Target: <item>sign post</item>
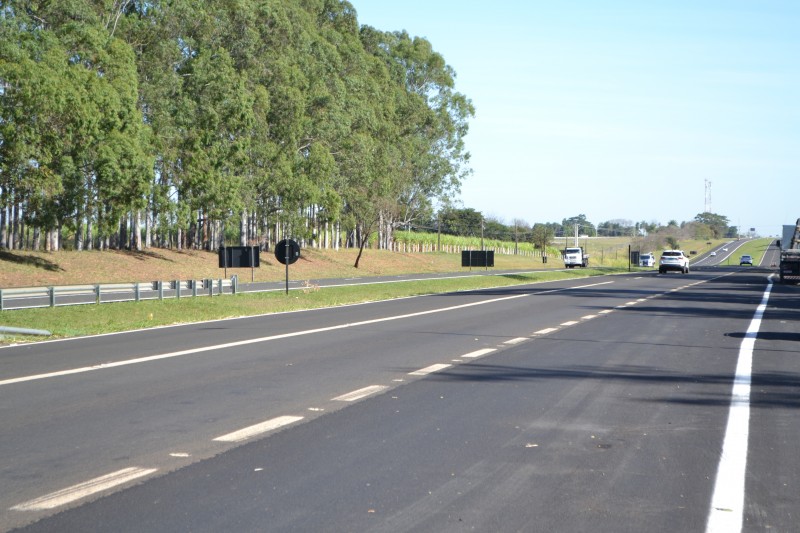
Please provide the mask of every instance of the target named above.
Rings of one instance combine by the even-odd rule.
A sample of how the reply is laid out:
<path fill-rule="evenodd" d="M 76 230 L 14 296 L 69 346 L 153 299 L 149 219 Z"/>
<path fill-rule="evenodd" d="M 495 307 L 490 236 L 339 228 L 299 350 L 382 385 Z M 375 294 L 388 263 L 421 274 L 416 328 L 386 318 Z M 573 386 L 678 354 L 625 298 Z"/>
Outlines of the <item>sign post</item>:
<path fill-rule="evenodd" d="M 289 239 L 281 240 L 276 246 L 275 251 L 275 256 L 278 261 L 285 265 L 286 287 L 286 295 L 289 291 L 289 264 L 295 263 L 300 256 L 300 246 L 296 241 Z"/>

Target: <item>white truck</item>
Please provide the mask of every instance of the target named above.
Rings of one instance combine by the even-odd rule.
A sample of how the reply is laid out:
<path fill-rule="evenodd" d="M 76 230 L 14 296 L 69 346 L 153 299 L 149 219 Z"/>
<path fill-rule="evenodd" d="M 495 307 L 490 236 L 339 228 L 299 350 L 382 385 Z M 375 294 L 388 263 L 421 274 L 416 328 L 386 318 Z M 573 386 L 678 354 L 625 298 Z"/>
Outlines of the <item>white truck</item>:
<path fill-rule="evenodd" d="M 579 247 L 569 247 L 564 250 L 563 256 L 565 265 L 568 268 L 573 268 L 577 266 L 582 267 L 588 267 L 589 255 L 584 252 L 583 248 Z"/>

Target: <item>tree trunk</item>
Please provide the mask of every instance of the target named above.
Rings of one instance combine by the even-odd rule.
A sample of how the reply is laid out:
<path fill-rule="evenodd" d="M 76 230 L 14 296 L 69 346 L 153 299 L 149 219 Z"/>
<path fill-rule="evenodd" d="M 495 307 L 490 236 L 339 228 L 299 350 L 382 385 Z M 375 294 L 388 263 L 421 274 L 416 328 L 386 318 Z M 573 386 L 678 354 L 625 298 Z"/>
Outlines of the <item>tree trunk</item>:
<path fill-rule="evenodd" d="M 141 210 L 137 208 L 135 215 L 135 222 L 134 226 L 135 236 L 135 247 L 137 251 L 142 251 L 142 243 L 141 220 Z"/>
<path fill-rule="evenodd" d="M 147 250 L 152 247 L 152 226 L 153 214 L 150 209 L 147 209 L 145 213 L 145 240 L 144 246 Z"/>
<path fill-rule="evenodd" d="M 247 246 L 248 236 L 248 231 L 249 227 L 248 220 L 247 211 L 243 209 L 241 213 L 240 222 L 240 246 Z"/>

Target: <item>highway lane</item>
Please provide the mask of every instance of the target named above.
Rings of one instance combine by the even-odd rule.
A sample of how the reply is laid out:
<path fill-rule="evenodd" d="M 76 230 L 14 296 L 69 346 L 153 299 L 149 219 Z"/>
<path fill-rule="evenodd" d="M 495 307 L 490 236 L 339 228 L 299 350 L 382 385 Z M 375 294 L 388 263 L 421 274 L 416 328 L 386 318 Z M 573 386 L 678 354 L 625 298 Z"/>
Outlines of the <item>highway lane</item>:
<path fill-rule="evenodd" d="M 682 276 L 623 276 L 412 299 L 346 308 L 150 331 L 159 341 L 141 333 L 46 344 L 22 354 L 13 350 L 1 352 L 4 378 L 12 366 L 18 377 L 167 353 L 163 349 L 182 350 L 246 340 L 254 343 L 0 386 L 4 439 L 2 479 L 12 481 L 2 495 L 3 509 L 125 467 L 158 468 L 158 474 L 192 465 L 38 525 L 46 529 L 99 510 L 141 490 L 162 490 L 189 475 L 189 502 L 223 501 L 232 511 L 216 519 L 206 516 L 215 505 L 193 511 L 191 521 L 177 527 L 183 511 L 171 516 L 155 513 L 147 528 L 124 513 L 103 520 L 129 521 L 132 530 L 214 530 L 220 520 L 243 521 L 244 529 L 256 529 L 262 507 L 241 509 L 223 482 L 220 494 L 198 481 L 227 460 L 251 462 L 240 457 L 253 447 L 286 444 L 260 471 L 287 489 L 267 518 L 297 531 L 307 522 L 315 530 L 361 530 L 346 507 L 337 514 L 331 508 L 340 498 L 311 497 L 314 512 L 301 521 L 291 498 L 306 502 L 314 492 L 304 457 L 313 458 L 313 472 L 346 487 L 358 482 L 341 465 L 363 463 L 377 472 L 412 472 L 425 479 L 414 463 L 415 455 L 460 463 L 460 472 L 478 475 L 487 467 L 457 446 L 432 452 L 413 435 L 430 433 L 430 416 L 443 402 L 437 402 L 438 387 L 447 386 L 450 427 L 455 432 L 485 434 L 477 428 L 506 412 L 537 413 L 537 423 L 558 434 L 568 412 L 586 418 L 585 427 L 607 428 L 606 416 L 616 413 L 615 423 L 676 407 L 658 394 L 652 401 L 623 402 L 624 410 L 609 409 L 605 392 L 633 382 L 645 395 L 654 383 L 684 381 L 670 366 L 677 345 L 713 354 L 715 380 L 700 380 L 697 393 L 723 398 L 731 380 L 729 352 L 738 341 L 707 322 L 730 321 L 726 330 L 743 331 L 763 283 L 763 275 L 737 289 L 713 271 Z M 202 462 L 235 446 L 212 440 L 236 429 L 287 415 L 304 418 L 276 435 Z M 388 527 L 396 522 L 422 528 L 442 512 L 428 509 L 410 522 L 403 509 L 429 506 L 407 498 L 389 521 L 385 512 L 377 523 Z M 368 443 L 382 435 L 405 450 L 388 458 L 369 446 L 360 448 L 362 430 Z M 711 444 L 703 443 L 702 468 L 714 470 L 721 432 L 709 429 Z M 16 525 L 55 512 L 20 510 L 3 513 L 3 526 Z M 369 387 L 372 397 L 342 411 L 349 402 L 333 398 Z M 513 482 L 496 473 L 480 484 L 483 491 L 509 492 L 501 487 Z M 500 530 L 532 519 L 521 500 Z M 401 397 L 408 402 L 401 411 L 413 415 L 398 426 L 390 410 Z M 697 375 L 696 361 L 678 353 L 676 367 Z M 475 437 L 473 454 L 490 453 L 492 439 Z M 408 375 L 433 364 L 453 364 L 426 377 Z M 341 437 L 336 454 L 315 446 Z M 282 339 L 263 340 L 287 331 L 298 332 L 324 330 Z M 710 496 L 706 481 L 694 488 L 706 501 Z M 414 494 L 414 479 L 406 480 L 400 492 Z M 520 395 L 521 385 L 536 381 L 536 388 Z M 478 357 L 463 357 L 479 350 L 497 350 Z M 559 405 L 572 407 L 552 419 Z M 464 506 L 468 501 L 454 497 L 452 505 Z M 498 511 L 490 506 L 481 522 Z M 697 522 L 701 513 L 695 508 L 690 519 Z M 713 413 L 718 419 L 721 405 L 714 405 Z M 544 497 L 544 486 L 531 493 Z M 465 380 L 459 373 L 478 374 Z M 582 391 L 570 400 L 570 390 Z M 530 477 L 536 465 L 526 465 Z M 701 339 L 690 340 L 697 329 Z"/>

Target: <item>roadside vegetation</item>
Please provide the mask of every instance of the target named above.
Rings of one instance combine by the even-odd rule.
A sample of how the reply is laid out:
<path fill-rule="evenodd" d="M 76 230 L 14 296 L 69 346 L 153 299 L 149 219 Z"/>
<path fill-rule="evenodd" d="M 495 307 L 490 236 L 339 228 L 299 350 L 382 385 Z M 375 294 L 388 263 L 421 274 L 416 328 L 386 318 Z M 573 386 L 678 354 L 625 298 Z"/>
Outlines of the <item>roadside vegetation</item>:
<path fill-rule="evenodd" d="M 327 288 L 322 289 L 312 284 L 286 294 L 282 291 L 218 296 L 116 303 L 5 311 L 0 314 L 0 326 L 30 328 L 51 331 L 53 339 L 132 330 L 161 326 L 336 306 L 405 297 L 507 286 L 607 274 L 623 270 L 589 268 L 565 271 L 523 272 L 511 274 L 485 275 L 485 271 L 476 268 L 475 276 L 465 278 L 428 280 Z M 14 335 L 0 340 L 0 344 L 41 340 L 41 337 Z"/>
<path fill-rule="evenodd" d="M 648 251 L 645 243 L 623 237 L 578 239 L 590 254 L 590 268 L 564 270 L 559 247 L 554 244 L 546 264 L 540 255 L 518 254 L 495 254 L 495 269 L 473 268 L 473 277 L 320 289 L 313 280 L 329 278 L 345 278 L 422 273 L 467 271 L 460 264 L 460 253 L 401 253 L 382 250 L 366 250 L 366 260 L 360 269 L 352 267 L 356 249 L 328 250 L 304 249 L 301 259 L 290 267 L 290 280 L 303 282 L 303 289 L 291 290 L 289 295 L 279 292 L 191 298 L 7 311 L 0 313 L 0 326 L 49 330 L 54 338 L 65 338 L 211 320 L 318 308 L 429 294 L 497 287 L 644 269 L 627 263 L 628 248 Z M 0 251 L 0 288 L 184 279 L 222 278 L 226 272 L 218 267 L 217 254 L 198 250 L 158 250 L 150 252 L 56 252 Z M 265 252 L 259 269 L 227 269 L 227 276 L 238 275 L 242 283 L 253 281 L 283 281 L 286 268 Z M 772 239 L 760 239 L 746 244 L 735 256 L 748 253 L 760 259 Z M 701 254 L 725 240 L 705 241 L 689 240 L 682 243 L 684 248 Z M 36 341 L 42 338 L 8 334 L 0 344 Z M 464 239 L 451 241 L 452 245 L 479 248 L 479 241 Z M 437 238 L 436 234 L 416 234 L 417 244 Z M 513 250 L 514 243 L 499 241 L 496 246 Z M 498 270 L 517 270 L 514 274 L 486 275 Z M 520 247 L 520 252 L 533 252 L 532 248 Z M 572 238 L 562 244 L 573 245 Z"/>

